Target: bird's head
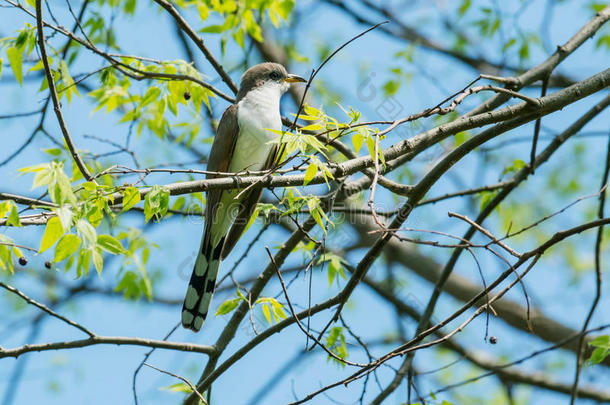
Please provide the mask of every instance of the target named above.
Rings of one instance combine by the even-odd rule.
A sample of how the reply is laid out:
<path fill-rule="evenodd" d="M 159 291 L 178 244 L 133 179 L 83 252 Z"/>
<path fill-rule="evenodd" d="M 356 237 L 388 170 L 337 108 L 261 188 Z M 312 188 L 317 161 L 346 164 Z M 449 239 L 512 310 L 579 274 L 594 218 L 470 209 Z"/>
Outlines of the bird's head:
<path fill-rule="evenodd" d="M 291 83 L 298 82 L 307 82 L 304 78 L 293 74 L 289 74 L 281 64 L 267 62 L 256 65 L 246 70 L 242 77 L 239 91 L 236 97 L 238 101 L 244 97 L 249 91 L 260 88 L 262 86 L 274 88 L 278 90 L 280 95 L 287 91 Z"/>

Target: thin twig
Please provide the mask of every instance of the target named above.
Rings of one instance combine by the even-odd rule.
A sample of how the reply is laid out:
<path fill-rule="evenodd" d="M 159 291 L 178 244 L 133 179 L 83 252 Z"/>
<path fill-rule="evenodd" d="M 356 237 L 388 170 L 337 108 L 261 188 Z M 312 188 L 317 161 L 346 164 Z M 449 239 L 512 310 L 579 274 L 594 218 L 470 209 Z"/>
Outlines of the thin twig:
<path fill-rule="evenodd" d="M 530 155 L 530 171 L 532 175 L 535 173 L 535 164 L 534 166 L 536 156 L 536 152 L 540 129 L 541 125 L 542 117 L 540 117 L 536 120 L 535 125 L 534 132 L 531 150 Z M 545 97 L 549 80 L 549 76 L 546 76 L 542 81 L 541 93 L 541 97 Z"/>
<path fill-rule="evenodd" d="M 322 69 L 330 59 L 332 59 L 335 55 L 352 42 L 361 37 L 380 26 L 389 22 L 387 20 L 376 24 L 353 37 L 344 43 L 329 55 L 318 67 L 319 68 L 313 70 L 303 92 L 292 127 L 296 126 L 296 124 L 302 110 L 305 99 L 308 91 L 311 86 L 312 82 L 315 77 Z"/>
<path fill-rule="evenodd" d="M 153 348 L 145 354 L 143 359 L 134 372 L 132 379 L 132 390 L 134 398 L 135 405 L 138 405 L 138 400 L 136 387 L 137 379 L 138 374 L 142 367 L 148 359 L 157 348 Z M 167 341 L 170 337 L 180 325 L 180 322 L 169 331 L 163 339 L 163 341 Z"/>
<path fill-rule="evenodd" d="M 595 254 L 595 273 L 596 279 L 595 296 L 582 328 L 580 337 L 578 343 L 578 348 L 576 352 L 576 363 L 575 374 L 571 392 L 570 405 L 574 404 L 578 395 L 578 386 L 581 368 L 582 366 L 584 353 L 584 346 L 586 335 L 586 331 L 601 298 L 602 290 L 602 278 L 601 251 L 604 226 L 602 225 L 597 230 L 596 242 L 594 250 Z M 609 135 L 606 156 L 605 168 L 602 177 L 602 190 L 599 198 L 598 217 L 601 220 L 604 216 L 604 209 L 606 198 L 607 184 L 610 172 L 610 137 Z"/>
<path fill-rule="evenodd" d="M 462 220 L 474 227 L 490 239 L 492 243 L 496 244 L 501 247 L 514 257 L 520 258 L 520 254 L 511 248 L 499 239 L 495 237 L 492 233 L 479 224 L 464 215 L 458 214 L 453 212 L 449 212 L 448 215 L 450 217 L 454 217 Z"/>
<path fill-rule="evenodd" d="M 311 339 L 315 342 L 314 346 L 317 345 L 325 351 L 329 356 L 338 361 L 345 364 L 353 366 L 362 367 L 366 367 L 366 364 L 362 364 L 351 362 L 338 356 L 329 349 L 322 343 L 311 334 L 301 323 L 298 317 L 295 312 L 288 295 L 285 284 L 278 266 L 276 265 L 275 260 L 268 247 L 265 245 L 265 249 L 275 269 L 282 287 L 282 289 L 291 313 L 295 321 L 301 330 Z"/>
<path fill-rule="evenodd" d="M 152 365 L 145 362 L 144 365 L 165 374 L 169 375 L 178 379 L 182 381 L 187 384 L 192 391 L 199 397 L 200 401 L 202 401 L 204 405 L 207 405 L 207 402 L 200 392 L 199 393 L 194 385 L 186 378 L 181 376 L 162 369 L 156 367 Z"/>
<path fill-rule="evenodd" d="M 43 304 L 36 301 L 32 299 L 19 290 L 0 281 L 0 286 L 6 290 L 18 296 L 24 300 L 28 303 L 42 310 L 52 316 L 80 330 L 85 333 L 92 338 L 96 337 L 95 334 L 85 327 L 57 313 Z M 3 355 L 0 351 L 0 357 Z"/>

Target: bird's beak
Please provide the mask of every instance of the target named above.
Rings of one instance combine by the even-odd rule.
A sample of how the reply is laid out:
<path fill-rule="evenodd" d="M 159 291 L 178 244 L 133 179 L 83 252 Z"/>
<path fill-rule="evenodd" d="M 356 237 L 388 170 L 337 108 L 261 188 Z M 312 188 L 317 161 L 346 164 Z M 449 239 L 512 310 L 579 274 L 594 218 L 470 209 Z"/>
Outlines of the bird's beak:
<path fill-rule="evenodd" d="M 307 80 L 297 75 L 291 74 L 289 74 L 284 80 L 284 81 L 289 83 L 302 82 L 307 82 Z"/>

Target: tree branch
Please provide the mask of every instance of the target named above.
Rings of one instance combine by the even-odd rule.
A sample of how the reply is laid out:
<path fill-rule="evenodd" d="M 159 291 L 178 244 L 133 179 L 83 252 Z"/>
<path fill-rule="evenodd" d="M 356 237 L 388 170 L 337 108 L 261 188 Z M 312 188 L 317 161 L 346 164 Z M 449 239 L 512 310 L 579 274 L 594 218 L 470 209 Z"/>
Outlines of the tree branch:
<path fill-rule="evenodd" d="M 44 66 L 45 74 L 58 123 L 69 150 L 74 161 L 82 174 L 89 182 L 93 179 L 84 162 L 78 153 L 73 141 L 68 130 L 62 114 L 60 102 L 58 98 L 52 73 L 49 64 L 46 50 L 45 39 L 43 29 L 41 4 L 41 0 L 36 0 L 36 19 L 38 43 L 42 61 Z"/>
<path fill-rule="evenodd" d="M 180 14 L 176 8 L 170 3 L 164 0 L 153 0 L 162 7 L 169 13 L 179 26 L 191 39 L 204 55 L 208 61 L 220 76 L 225 83 L 234 94 L 238 93 L 238 88 L 228 74 L 207 47 L 202 39 Z"/>

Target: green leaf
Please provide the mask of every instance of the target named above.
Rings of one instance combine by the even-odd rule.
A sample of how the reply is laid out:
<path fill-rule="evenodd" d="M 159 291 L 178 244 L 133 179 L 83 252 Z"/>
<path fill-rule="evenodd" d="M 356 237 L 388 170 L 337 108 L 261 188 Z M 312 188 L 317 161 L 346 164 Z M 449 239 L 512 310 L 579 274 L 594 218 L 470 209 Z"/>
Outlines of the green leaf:
<path fill-rule="evenodd" d="M 135 299 L 141 297 L 141 291 L 137 280 L 138 278 L 137 274 L 132 271 L 126 271 L 123 275 L 121 279 L 113 291 L 122 291 L 124 298 L 129 299 Z"/>
<path fill-rule="evenodd" d="M 147 222 L 154 217 L 158 219 L 162 218 L 167 212 L 169 205 L 169 191 L 165 188 L 155 185 L 150 192 L 146 195 L 145 200 L 145 205 L 144 209 L 145 217 L 145 222 Z"/>
<path fill-rule="evenodd" d="M 200 30 L 199 31 L 199 32 L 204 33 L 222 33 L 224 30 L 224 26 L 222 25 L 212 25 L 205 27 Z"/>
<path fill-rule="evenodd" d="M 124 5 L 124 10 L 126 14 L 133 15 L 135 11 L 136 5 L 136 0 L 126 0 L 125 4 Z"/>
<path fill-rule="evenodd" d="M 256 300 L 255 305 L 262 304 L 262 310 L 265 317 L 271 325 L 273 319 L 277 323 L 282 319 L 286 319 L 286 315 L 283 309 L 283 305 L 274 298 L 270 297 L 262 297 Z M 238 295 L 240 295 L 241 299 L 245 299 L 238 289 Z"/>
<path fill-rule="evenodd" d="M 599 336 L 588 343 L 589 345 L 597 347 L 602 347 L 610 349 L 610 335 L 601 335 L 603 336 Z"/>
<path fill-rule="evenodd" d="M 111 235 L 107 234 L 97 235 L 97 246 L 102 249 L 110 253 L 115 254 L 123 254 L 127 252 L 123 247 L 119 240 Z"/>
<path fill-rule="evenodd" d="M 601 35 L 596 42 L 596 48 L 602 47 L 603 46 L 608 49 L 610 49 L 610 34 L 605 34 L 607 35 Z"/>
<path fill-rule="evenodd" d="M 610 335 L 604 335 L 596 338 L 587 344 L 596 348 L 592 353 L 588 361 L 593 364 L 598 364 L 605 360 L 604 359 L 610 355 Z"/>
<path fill-rule="evenodd" d="M 362 130 L 366 131 L 367 130 L 363 128 L 359 128 L 357 132 L 353 134 L 352 139 L 352 145 L 353 143 L 355 153 L 358 154 L 358 153 L 362 146 L 364 142 L 364 140 L 368 134 L 368 130 L 365 135 Z"/>
<path fill-rule="evenodd" d="M 389 80 L 385 82 L 386 83 L 382 86 L 382 90 L 383 90 L 385 95 L 388 96 L 395 94 L 399 89 L 400 87 L 400 82 L 396 80 Z"/>
<path fill-rule="evenodd" d="M 589 4 L 589 8 L 594 12 L 597 13 L 603 10 L 607 5 L 607 3 L 603 2 L 593 2 Z"/>
<path fill-rule="evenodd" d="M 11 201 L 3 201 L 1 202 L 0 203 L 0 219 L 4 218 L 10 211 L 13 204 Z"/>
<path fill-rule="evenodd" d="M 596 348 L 592 353 L 589 359 L 587 360 L 593 364 L 597 364 L 601 363 L 604 359 L 610 355 L 610 349 Z"/>
<path fill-rule="evenodd" d="M 16 79 L 21 86 L 22 84 L 23 77 L 22 72 L 22 60 L 24 48 L 18 48 L 14 46 L 7 49 L 7 56 L 12 69 Z"/>
<path fill-rule="evenodd" d="M 123 190 L 123 211 L 126 211 L 130 209 L 141 200 L 141 196 L 139 190 L 134 187 L 128 187 Z"/>
<path fill-rule="evenodd" d="M 202 2 L 198 2 L 197 4 L 197 8 L 201 21 L 205 21 L 208 18 L 209 14 L 209 10 L 207 6 Z"/>
<path fill-rule="evenodd" d="M 219 307 L 214 316 L 223 315 L 231 312 L 238 306 L 239 302 L 243 299 L 240 298 L 237 298 L 233 299 L 229 299 L 223 302 Z"/>
<path fill-rule="evenodd" d="M 321 124 L 317 123 L 312 123 L 314 124 L 310 124 L 301 128 L 302 131 L 316 131 L 324 129 L 324 128 Z"/>
<path fill-rule="evenodd" d="M 192 389 L 185 383 L 178 383 L 159 388 L 161 390 L 165 390 L 174 392 L 191 393 Z"/>
<path fill-rule="evenodd" d="M 481 199 L 479 209 L 482 210 L 491 202 L 498 193 L 497 189 L 492 191 L 485 191 L 480 193 L 481 197 Z"/>
<path fill-rule="evenodd" d="M 50 169 L 47 169 L 37 172 L 34 178 L 32 186 L 32 189 L 34 189 L 41 186 L 46 186 L 50 184 L 50 183 L 54 181 L 53 179 L 52 172 Z"/>
<path fill-rule="evenodd" d="M 278 13 L 282 19 L 286 20 L 291 12 L 293 8 L 295 3 L 294 0 L 282 0 L 273 3 L 273 7 Z"/>
<path fill-rule="evenodd" d="M 103 213 L 104 205 L 102 200 L 102 204 L 99 204 L 100 199 L 96 200 L 96 201 L 94 206 L 91 206 L 91 209 L 87 212 L 86 217 L 86 218 L 93 227 L 97 227 L 100 223 L 103 218 Z"/>
<path fill-rule="evenodd" d="M 329 334 L 326 339 L 326 345 L 328 349 L 338 357 L 342 359 L 347 359 L 348 354 L 345 337 L 343 331 L 343 327 L 334 327 L 330 329 Z M 343 368 L 346 364 L 334 358 L 329 356 L 329 360 L 330 358 Z"/>
<path fill-rule="evenodd" d="M 139 298 L 141 294 L 138 286 L 137 279 L 137 275 L 132 271 L 128 271 L 123 274 L 121 279 L 113 291 L 123 291 L 123 296 L 127 299 L 135 298 Z"/>
<path fill-rule="evenodd" d="M 63 151 L 59 148 L 46 148 L 44 149 L 41 150 L 51 156 L 60 156 L 62 152 Z"/>
<path fill-rule="evenodd" d="M 65 259 L 75 253 L 79 247 L 81 243 L 80 238 L 74 234 L 65 234 L 59 241 L 55 249 L 54 262 L 59 262 Z"/>
<path fill-rule="evenodd" d="M 501 24 L 501 20 L 498 18 L 496 18 L 490 29 L 490 35 L 493 35 L 499 28 Z"/>
<path fill-rule="evenodd" d="M 267 305 L 263 305 L 262 307 L 263 313 L 265 317 L 269 324 L 273 323 L 272 322 L 270 311 L 268 306 Z"/>
<path fill-rule="evenodd" d="M 283 305 L 276 300 L 272 298 L 271 299 L 271 310 L 275 321 L 278 322 L 282 319 L 286 319 L 286 315 L 284 311 L 283 310 Z"/>
<path fill-rule="evenodd" d="M 467 133 L 469 132 L 465 131 L 464 131 L 457 133 L 454 137 L 455 146 L 459 146 L 465 142 L 466 141 Z"/>
<path fill-rule="evenodd" d="M 314 107 L 307 104 L 305 104 L 304 109 L 306 114 L 310 116 L 321 116 L 325 114 L 320 110 Z"/>
<path fill-rule="evenodd" d="M 96 191 L 97 187 L 97 186 L 94 182 L 90 181 L 88 181 L 83 183 L 82 182 L 81 186 L 84 189 L 90 192 L 92 192 Z"/>
<path fill-rule="evenodd" d="M 521 46 L 519 50 L 519 58 L 523 60 L 528 59 L 529 57 L 529 45 L 527 41 L 524 41 Z"/>
<path fill-rule="evenodd" d="M 97 240 L 97 235 L 95 230 L 91 224 L 85 220 L 83 218 L 77 222 L 76 227 L 78 232 L 91 244 L 95 244 Z"/>
<path fill-rule="evenodd" d="M 67 230 L 71 228 L 72 224 L 73 212 L 71 207 L 67 205 L 65 205 L 55 210 L 56 213 L 62 225 L 63 229 Z"/>
<path fill-rule="evenodd" d="M 458 12 L 460 16 L 463 16 L 469 8 L 471 4 L 471 0 L 463 0 L 462 3 L 459 8 Z"/>
<path fill-rule="evenodd" d="M 101 249 L 97 248 L 91 248 L 92 257 L 93 263 L 98 274 L 100 277 L 103 269 L 103 257 L 101 251 Z"/>
<path fill-rule="evenodd" d="M 510 40 L 506 42 L 502 48 L 502 52 L 504 52 L 510 48 L 511 46 L 515 45 L 516 41 L 516 39 L 515 38 L 511 38 Z"/>
<path fill-rule="evenodd" d="M 4 270 L 8 270 L 12 275 L 13 273 L 13 264 L 10 249 L 8 246 L 0 244 L 0 269 Z"/>
<path fill-rule="evenodd" d="M 6 224 L 10 226 L 20 227 L 22 226 L 20 222 L 19 216 L 16 205 L 12 203 L 12 207 L 9 215 L 8 216 Z"/>
<path fill-rule="evenodd" d="M 115 254 L 123 254 L 126 252 L 121 243 L 115 238 L 111 235 L 107 234 L 101 234 L 103 235 L 98 235 L 97 240 L 97 245 L 102 249 L 110 253 Z"/>
<path fill-rule="evenodd" d="M 310 163 L 305 173 L 304 181 L 304 185 L 306 185 L 314 178 L 318 171 L 318 167 L 314 163 Z"/>
<path fill-rule="evenodd" d="M 248 10 L 242 14 L 242 19 L 245 23 L 246 29 L 249 35 L 258 42 L 263 42 L 262 31 L 256 20 L 252 11 Z"/>
<path fill-rule="evenodd" d="M 339 276 L 345 279 L 346 278 L 345 274 L 343 270 L 343 259 L 336 254 L 328 252 L 322 254 L 320 258 L 316 264 L 320 264 L 324 262 L 328 262 L 328 276 L 329 286 L 331 286 L 335 278 L 339 279 Z"/>
<path fill-rule="evenodd" d="M 158 99 L 159 96 L 161 92 L 159 88 L 155 87 L 150 87 L 152 88 L 149 88 L 140 102 L 140 107 L 144 106 Z"/>
<path fill-rule="evenodd" d="M 84 271 L 86 275 L 87 274 L 89 269 L 91 258 L 91 250 L 89 249 L 81 249 L 78 256 L 77 265 L 77 277 L 81 277 L 83 272 Z"/>
<path fill-rule="evenodd" d="M 177 198 L 172 205 L 171 209 L 177 211 L 181 210 L 186 202 L 186 200 L 184 196 L 181 196 Z"/>
<path fill-rule="evenodd" d="M 320 117 L 316 116 L 312 116 L 304 114 L 302 114 L 298 116 L 300 120 L 311 121 L 316 121 L 320 119 Z M 293 116 L 296 116 L 296 114 L 292 113 Z"/>
<path fill-rule="evenodd" d="M 503 170 L 502 175 L 504 175 L 511 172 L 516 172 L 522 169 L 527 165 L 524 161 L 520 159 L 515 159 L 517 160 L 514 160 L 512 165 L 507 167 Z"/>
<path fill-rule="evenodd" d="M 51 217 L 47 223 L 43 236 L 39 250 L 39 253 L 42 253 L 55 244 L 59 238 L 64 234 L 64 230 L 58 217 Z"/>
<path fill-rule="evenodd" d="M 244 37 L 245 37 L 244 31 L 243 29 L 239 29 L 233 34 L 233 38 L 235 41 L 240 47 L 240 48 L 245 49 L 245 41 Z"/>

